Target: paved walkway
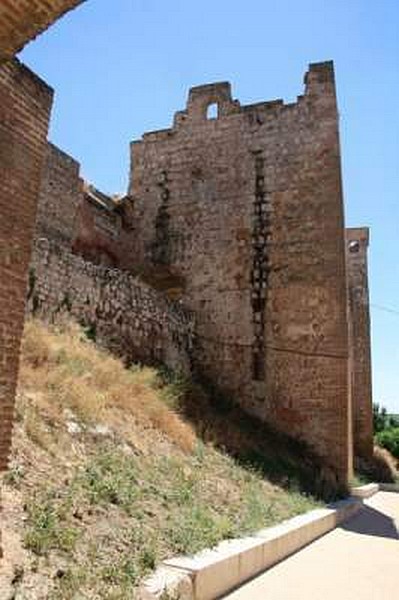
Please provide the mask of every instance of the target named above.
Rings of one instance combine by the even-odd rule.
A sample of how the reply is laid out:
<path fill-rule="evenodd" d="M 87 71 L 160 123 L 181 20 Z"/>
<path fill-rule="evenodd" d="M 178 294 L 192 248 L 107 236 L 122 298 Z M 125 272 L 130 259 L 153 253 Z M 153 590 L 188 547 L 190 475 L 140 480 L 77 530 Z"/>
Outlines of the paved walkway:
<path fill-rule="evenodd" d="M 365 502 L 365 505 L 358 514 L 331 532 L 280 563 L 227 596 L 224 600 L 399 600 L 399 497 L 398 493 L 380 492 Z"/>

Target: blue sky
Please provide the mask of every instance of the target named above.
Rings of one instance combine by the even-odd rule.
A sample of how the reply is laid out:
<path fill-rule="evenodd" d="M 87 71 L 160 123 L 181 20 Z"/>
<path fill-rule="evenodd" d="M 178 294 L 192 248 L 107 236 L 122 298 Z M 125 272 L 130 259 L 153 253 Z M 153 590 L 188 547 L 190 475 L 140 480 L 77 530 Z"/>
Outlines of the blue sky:
<path fill-rule="evenodd" d="M 370 270 L 373 333 L 374 399 L 399 413 L 399 271 L 398 267 L 399 181 L 399 0 L 287 0 L 283 2 L 263 0 L 201 0 L 88 0 L 28 47 L 21 58 L 57 90 L 50 135 L 52 141 L 81 161 L 83 176 L 110 193 L 126 191 L 129 165 L 129 142 L 149 130 L 169 127 L 175 111 L 184 108 L 188 87 L 217 80 L 229 80 L 233 85 L 233 94 L 243 103 L 279 98 L 292 102 L 302 91 L 302 78 L 309 62 L 334 59 L 339 99 L 343 172 L 347 225 L 352 226 L 368 225 L 371 229 Z M 390 308 L 397 313 L 381 310 L 378 306 Z"/>

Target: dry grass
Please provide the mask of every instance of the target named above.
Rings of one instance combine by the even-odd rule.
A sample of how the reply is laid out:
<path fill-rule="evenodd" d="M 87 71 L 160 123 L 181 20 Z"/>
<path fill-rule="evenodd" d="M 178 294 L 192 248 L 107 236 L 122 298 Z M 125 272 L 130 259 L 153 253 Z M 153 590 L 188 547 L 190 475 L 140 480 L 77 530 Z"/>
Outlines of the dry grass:
<path fill-rule="evenodd" d="M 180 419 L 178 415 L 160 399 L 159 388 L 161 384 L 156 371 L 150 367 L 126 369 L 121 362 L 86 339 L 76 324 L 66 323 L 62 328 L 52 329 L 43 326 L 39 321 L 31 320 L 26 325 L 22 348 L 22 361 L 20 379 L 20 385 L 26 390 L 42 394 L 42 400 L 50 406 L 54 417 L 66 408 L 70 408 L 82 421 L 90 423 L 109 423 L 111 419 L 110 412 L 114 413 L 116 409 L 131 415 L 145 428 L 152 427 L 163 432 L 185 452 L 191 452 L 195 445 L 195 436 L 191 427 Z"/>
<path fill-rule="evenodd" d="M 4 536 L 20 543 L 13 575 L 5 584 L 0 571 L 0 588 L 9 586 L 9 597 L 55 599 L 118 600 L 134 597 L 138 583 L 160 560 L 178 553 L 192 553 L 230 537 L 238 537 L 318 506 L 314 498 L 298 491 L 294 474 L 300 456 L 272 438 L 262 447 L 265 431 L 248 428 L 241 415 L 212 412 L 216 399 L 175 376 L 168 380 L 155 370 L 144 367 L 125 368 L 122 363 L 97 347 L 73 324 L 50 328 L 35 320 L 26 324 L 23 346 L 12 463 L 4 482 L 3 498 Z M 219 448 L 227 441 L 242 445 L 247 438 L 253 439 L 242 456 L 233 457 Z M 268 475 L 268 467 L 284 481 L 284 486 L 273 483 Z M 258 444 L 261 452 L 261 460 L 252 452 Z M 210 435 L 200 435 L 203 427 Z"/>
<path fill-rule="evenodd" d="M 380 482 L 393 483 L 399 480 L 399 473 L 398 471 L 399 463 L 388 450 L 377 445 L 375 445 L 373 451 L 373 455 L 370 459 L 366 459 L 358 457 L 355 460 L 355 469 L 358 474 L 364 481 L 371 482 Z"/>

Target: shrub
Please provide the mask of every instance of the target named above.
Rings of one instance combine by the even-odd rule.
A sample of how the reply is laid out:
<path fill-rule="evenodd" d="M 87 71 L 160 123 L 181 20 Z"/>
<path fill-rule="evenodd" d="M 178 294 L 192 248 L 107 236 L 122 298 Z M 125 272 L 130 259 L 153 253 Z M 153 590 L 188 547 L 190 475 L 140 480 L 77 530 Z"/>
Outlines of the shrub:
<path fill-rule="evenodd" d="M 376 439 L 378 444 L 389 451 L 394 456 L 399 459 L 399 427 L 394 427 L 396 428 L 387 429 L 376 434 Z"/>
<path fill-rule="evenodd" d="M 378 433 L 387 429 L 395 428 L 399 428 L 399 416 L 397 415 L 388 414 L 388 413 L 385 407 L 381 406 L 377 403 L 373 403 L 373 422 L 374 432 Z"/>

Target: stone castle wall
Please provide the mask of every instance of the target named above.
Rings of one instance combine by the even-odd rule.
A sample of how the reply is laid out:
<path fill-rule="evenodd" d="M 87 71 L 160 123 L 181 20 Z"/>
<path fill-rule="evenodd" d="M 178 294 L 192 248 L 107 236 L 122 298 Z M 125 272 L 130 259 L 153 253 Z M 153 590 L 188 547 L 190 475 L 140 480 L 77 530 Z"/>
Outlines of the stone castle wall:
<path fill-rule="evenodd" d="M 16 382 L 18 372 L 20 343 L 23 328 L 27 278 L 34 229 L 39 187 L 46 147 L 46 140 L 53 93 L 47 85 L 18 61 L 14 60 L 0 66 L 0 471 L 6 467 L 10 447 Z"/>
<path fill-rule="evenodd" d="M 95 265 L 72 253 L 55 241 L 43 239 L 36 241 L 30 273 L 28 295 L 28 311 L 32 314 L 53 322 L 65 317 L 72 317 L 88 329 L 97 342 L 129 362 L 138 361 L 148 364 L 164 364 L 175 370 L 189 373 L 191 366 L 190 358 L 194 332 L 194 320 L 192 315 L 177 304 L 172 302 L 136 278 L 124 272 Z"/>
<path fill-rule="evenodd" d="M 125 198 L 117 201 L 102 193 L 92 186 L 83 181 L 80 174 L 81 166 L 75 159 L 49 142 L 47 150 L 39 198 L 36 228 L 36 238 L 47 238 L 58 242 L 93 263 L 114 268 L 120 268 L 131 270 L 132 239 L 129 213 L 132 209 L 130 198 Z"/>
<path fill-rule="evenodd" d="M 131 271 L 133 267 L 131 260 L 133 239 L 129 219 L 129 212 L 132 208 L 130 198 L 125 198 L 117 201 L 103 194 L 91 186 L 85 186 L 83 197 L 78 210 L 76 228 L 72 247 L 74 251 L 93 263 Z"/>
<path fill-rule="evenodd" d="M 150 133 L 132 144 L 132 173 L 129 194 L 134 198 L 136 226 L 134 232 L 136 243 L 134 255 L 143 268 L 163 273 L 188 307 L 197 314 L 198 340 L 194 354 L 198 369 L 215 384 L 235 398 L 246 410 L 286 432 L 309 443 L 323 459 L 335 466 L 343 481 L 348 478 L 350 437 L 348 387 L 348 334 L 344 228 L 336 98 L 332 62 L 312 65 L 305 78 L 305 94 L 292 104 L 276 101 L 243 106 L 231 98 L 230 85 L 225 82 L 191 89 L 186 110 L 177 113 L 172 129 Z M 208 120 L 207 111 L 210 104 L 217 104 L 218 118 Z"/>
<path fill-rule="evenodd" d="M 353 410 L 353 423 L 354 451 L 357 456 L 371 457 L 373 452 L 373 425 L 372 402 L 371 357 L 370 321 L 367 256 L 369 241 L 369 230 L 365 228 L 348 228 L 346 232 L 347 248 L 347 261 L 350 325 L 350 364 L 351 390 Z"/>
<path fill-rule="evenodd" d="M 76 160 L 49 142 L 47 149 L 45 162 L 40 190 L 36 228 L 36 237 L 43 237 L 52 239 L 71 247 L 76 234 L 78 210 L 83 200 L 83 182 L 80 176 L 80 165 Z"/>
<path fill-rule="evenodd" d="M 366 256 L 357 260 L 348 259 L 349 276 L 346 288 L 337 116 L 332 65 L 313 65 L 307 75 L 305 96 L 293 105 L 266 103 L 242 108 L 229 97 L 227 87 L 192 90 L 188 110 L 177 116 L 174 128 L 146 139 L 136 152 L 138 158 L 131 188 L 137 190 L 143 223 L 147 221 L 147 212 L 155 217 L 151 235 L 142 234 L 133 251 L 125 253 L 123 266 L 128 269 L 138 256 L 145 270 L 153 269 L 157 278 L 197 309 L 200 318 L 201 342 L 196 349 L 198 363 L 203 362 L 203 370 L 229 389 L 249 391 L 245 408 L 297 437 L 303 437 L 334 467 L 345 482 L 350 475 L 352 425 L 349 398 L 353 396 L 355 441 L 359 452 L 370 452 L 371 387 Z M 0 14 L 0 452 L 0 470 L 6 466 L 10 443 L 26 284 L 45 143 L 53 92 L 20 63 L 7 61 L 31 39 L 82 0 L 7 0 Z M 217 101 L 222 118 L 202 126 L 208 103 Z M 209 210 L 209 217 L 199 215 L 192 197 Z M 197 249 L 208 251 L 211 242 L 217 241 L 216 250 L 198 257 Z M 233 342 L 238 322 L 242 317 L 242 334 Z M 43 298 L 51 298 L 52 291 L 46 290 L 43 273 Z M 247 207 L 241 210 L 237 201 L 240 194 Z M 197 148 L 189 141 L 192 134 L 200 144 Z M 212 298 L 207 288 L 222 294 Z M 142 204 L 143 196 L 151 203 L 147 208 Z M 241 363 L 252 368 L 245 375 Z M 201 228 L 207 234 L 199 244 Z M 187 265 L 191 263 L 194 270 L 188 275 Z M 182 187 L 176 188 L 175 175 Z M 177 208 L 184 209 L 180 219 Z M 72 272 L 65 280 L 73 281 Z M 209 173 L 213 161 L 215 172 Z M 235 399 L 242 402 L 240 392 Z"/>
<path fill-rule="evenodd" d="M 137 248 L 137 242 L 142 236 L 142 218 L 137 211 L 141 204 L 140 200 L 127 197 L 121 201 L 108 197 L 81 180 L 79 163 L 53 145 L 49 144 L 40 193 L 36 235 L 38 239 L 44 237 L 62 244 L 91 263 L 108 267 L 141 272 L 150 282 L 170 295 L 184 297 L 187 281 L 192 278 L 190 267 L 184 277 L 164 259 L 177 240 L 167 234 L 162 241 L 162 217 L 158 219 L 157 247 L 150 246 L 149 259 L 141 260 L 141 269 L 134 254 Z M 372 419 L 370 341 L 367 278 L 367 262 L 365 254 L 365 234 L 363 229 L 346 229 L 347 249 L 348 322 L 350 333 L 350 368 L 349 377 L 354 413 L 355 452 L 359 455 L 370 455 L 372 448 Z M 256 174 L 256 211 L 255 225 L 262 226 L 262 212 L 271 224 L 272 209 L 264 200 L 261 185 L 262 175 Z M 210 350 L 198 336 L 194 354 L 198 370 L 202 370 Z M 234 372 L 242 383 L 246 367 L 242 362 L 234 367 Z M 231 381 L 229 373 L 225 384 L 222 379 L 225 373 L 218 373 L 218 385 L 226 389 Z M 256 246 L 256 260 L 262 269 L 262 255 L 265 247 Z M 209 255 L 209 248 L 216 243 L 213 239 L 199 252 L 201 256 Z M 233 224 L 233 232 L 230 238 L 243 236 L 243 232 Z M 350 241 L 361 241 L 356 246 L 356 252 L 349 250 Z M 262 296 L 266 298 L 267 289 L 261 287 L 259 297 L 262 306 Z M 352 416 L 348 414 L 349 436 L 352 429 Z M 233 332 L 232 339 L 237 351 L 240 347 Z M 257 388 L 257 392 L 263 393 L 266 387 L 261 383 Z M 238 243 L 240 248 L 244 247 L 245 235 Z M 304 210 L 298 205 L 298 220 Z M 265 352 L 260 348 L 259 356 L 263 359 Z M 267 103 L 271 107 L 277 107 L 280 103 Z M 224 223 L 220 221 L 217 228 L 224 228 Z M 197 210 L 202 212 L 202 207 L 197 202 Z M 215 382 L 215 373 L 208 377 Z M 203 305 L 196 308 L 202 314 Z M 262 165 L 258 158 L 256 169 Z M 157 251 L 161 255 L 152 260 Z M 238 326 L 242 332 L 242 318 Z M 202 87 L 194 92 L 197 96 Z M 248 393 L 243 386 L 242 394 Z M 216 343 L 214 352 L 219 351 Z M 295 215 L 291 207 L 290 214 Z M 259 368 L 253 364 L 252 369 Z"/>
<path fill-rule="evenodd" d="M 41 131 L 41 152 L 45 162 L 41 184 L 34 257 L 29 282 L 29 310 L 52 319 L 68 312 L 95 332 L 98 340 L 128 360 L 165 364 L 187 372 L 191 367 L 247 410 L 273 426 L 308 443 L 327 462 L 334 466 L 343 481 L 350 475 L 352 422 L 350 394 L 353 399 L 356 452 L 367 454 L 371 445 L 371 392 L 366 265 L 362 251 L 356 259 L 345 247 L 335 84 L 332 63 L 312 64 L 305 78 L 305 92 L 293 105 L 279 100 L 244 106 L 232 98 L 229 83 L 205 85 L 191 89 L 186 110 L 177 113 L 171 129 L 150 133 L 132 144 L 132 168 L 129 195 L 119 201 L 82 182 L 79 163 L 50 143 L 46 148 Z M 210 104 L 217 104 L 217 118 L 207 118 Z M 158 292 L 131 275 L 138 272 Z M 196 315 L 196 335 L 194 340 L 192 315 Z"/>

